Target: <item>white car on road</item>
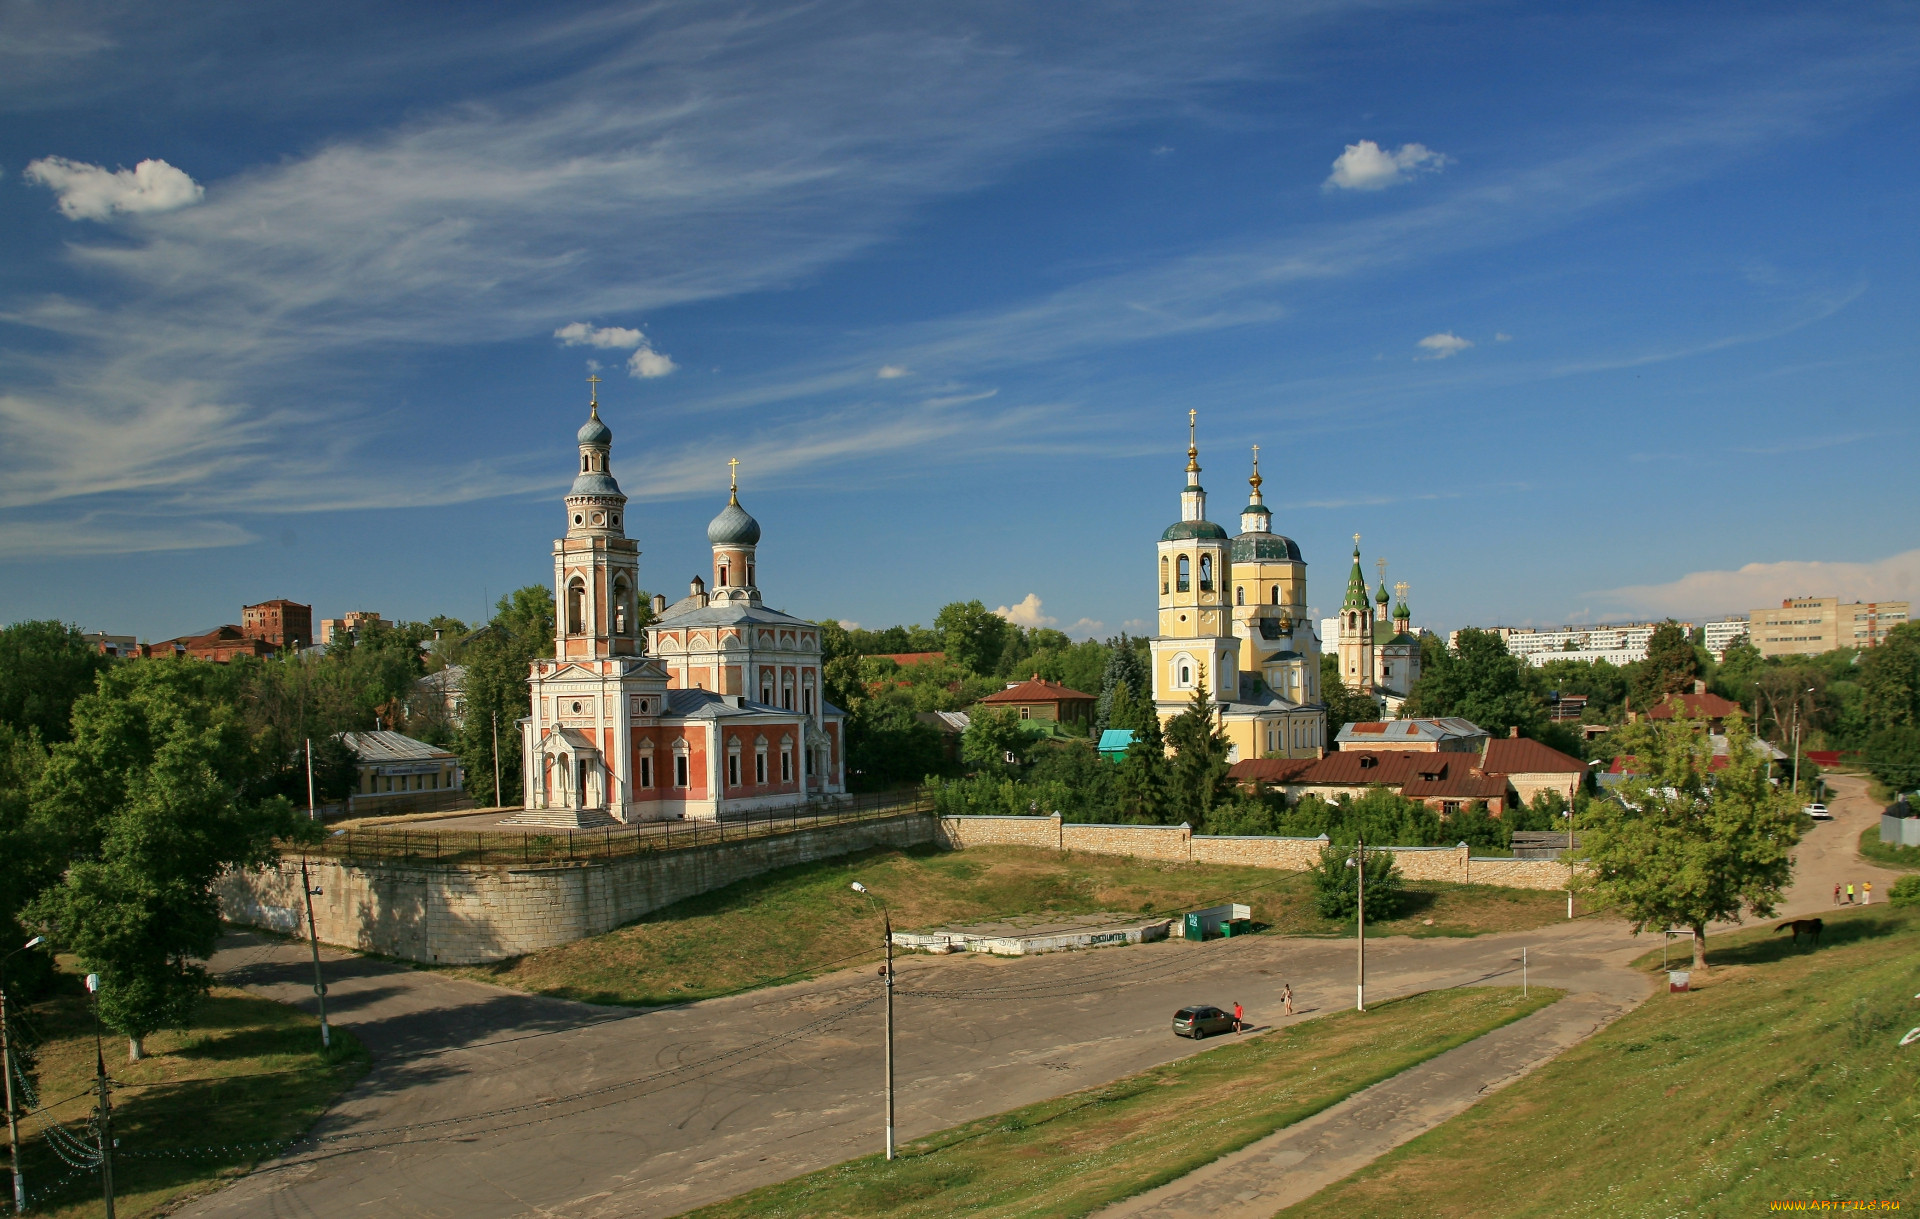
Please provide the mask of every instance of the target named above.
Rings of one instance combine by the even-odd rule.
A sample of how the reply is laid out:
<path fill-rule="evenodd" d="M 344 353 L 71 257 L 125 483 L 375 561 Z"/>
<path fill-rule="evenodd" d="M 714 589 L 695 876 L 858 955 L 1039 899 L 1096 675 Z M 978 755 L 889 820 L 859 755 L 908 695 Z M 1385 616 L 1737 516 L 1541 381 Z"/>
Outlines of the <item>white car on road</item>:
<path fill-rule="evenodd" d="M 1824 803 L 1814 803 L 1804 806 L 1803 813 L 1816 820 L 1831 820 L 1832 816 Z"/>

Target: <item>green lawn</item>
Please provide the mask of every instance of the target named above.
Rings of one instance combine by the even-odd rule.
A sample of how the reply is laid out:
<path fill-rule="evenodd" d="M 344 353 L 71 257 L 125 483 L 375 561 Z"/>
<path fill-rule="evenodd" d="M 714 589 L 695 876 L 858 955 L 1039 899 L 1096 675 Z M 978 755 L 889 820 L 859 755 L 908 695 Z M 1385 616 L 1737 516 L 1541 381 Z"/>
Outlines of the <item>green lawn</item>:
<path fill-rule="evenodd" d="M 156 1033 L 145 1040 L 147 1056 L 140 1064 L 127 1062 L 125 1040 L 106 1033 L 103 1052 L 113 1085 L 114 1133 L 120 1144 L 114 1162 L 117 1214 L 128 1217 L 151 1214 L 245 1172 L 305 1129 L 367 1068 L 367 1056 L 352 1036 L 334 1028 L 332 1054 L 321 1057 L 317 1022 L 292 1007 L 216 986 L 189 1030 Z M 24 1010 L 9 1005 L 15 1036 L 26 1033 L 36 1058 L 39 1098 L 54 1107 L 22 1122 L 23 1164 L 32 1213 L 74 1217 L 103 1215 L 104 1207 L 98 1172 L 77 1171 L 58 1158 L 43 1129 L 46 1117 L 84 1137 L 95 1073 L 94 1027 L 84 990 L 69 972 L 54 995 Z"/>
<path fill-rule="evenodd" d="M 689 1213 L 702 1219 L 778 1219 L 789 1216 L 992 1216 L 1079 1216 L 1164 1183 L 1332 1105 L 1348 1095 L 1553 1002 L 1559 993 L 1537 989 L 1524 1001 L 1517 988 L 1462 988 L 1419 994 L 1359 1012 L 1343 1012 L 1242 1039 L 1121 1080 L 962 1125 L 903 1145 L 895 1162 L 869 1155 Z"/>
<path fill-rule="evenodd" d="M 1920 1204 L 1920 1042 L 1900 1048 L 1901 1036 L 1920 1023 L 1920 911 L 1876 907 L 1827 915 L 1822 947 L 1796 947 L 1768 926 L 1718 940 L 1706 985 L 1687 995 L 1658 994 L 1604 1031 L 1514 1085 L 1290 1210 L 1285 1215 L 1755 1215 L 1777 1200 L 1870 1200 Z M 1657 971 L 1657 952 L 1641 961 Z"/>
<path fill-rule="evenodd" d="M 495 964 L 452 968 L 450 972 L 535 993 L 603 1003 L 649 1006 L 714 997 L 818 973 L 879 954 L 882 932 L 877 910 L 848 886 L 857 878 L 890 903 L 897 930 L 920 930 L 953 923 L 1032 914 L 1116 912 L 1143 918 L 1231 901 L 1246 901 L 1274 932 L 1298 935 L 1351 934 L 1351 926 L 1315 915 L 1308 875 L 1255 868 L 1157 862 L 1014 847 L 982 847 L 959 852 L 881 849 L 768 873 L 670 906 L 613 932 Z M 1401 917 L 1370 923 L 1370 935 L 1472 935 L 1540 926 L 1565 917 L 1563 894 L 1478 886 L 1412 882 Z"/>
<path fill-rule="evenodd" d="M 1878 825 L 1869 827 L 1861 833 L 1858 846 L 1860 856 L 1889 867 L 1907 870 L 1920 870 L 1920 847 L 1881 843 Z"/>

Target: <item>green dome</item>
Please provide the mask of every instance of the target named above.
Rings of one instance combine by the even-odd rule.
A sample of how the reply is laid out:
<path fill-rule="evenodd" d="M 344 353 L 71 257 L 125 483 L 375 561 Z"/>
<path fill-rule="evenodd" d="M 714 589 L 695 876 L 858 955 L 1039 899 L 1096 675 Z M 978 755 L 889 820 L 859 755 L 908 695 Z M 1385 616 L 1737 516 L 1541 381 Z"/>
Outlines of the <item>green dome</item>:
<path fill-rule="evenodd" d="M 1283 536 L 1269 533 L 1249 533 L 1240 535 L 1233 540 L 1232 557 L 1235 562 L 1276 561 L 1303 561 L 1298 545 L 1292 540 Z"/>
<path fill-rule="evenodd" d="M 1209 521 L 1181 521 L 1169 526 L 1162 534 L 1161 541 L 1173 541 L 1197 539 L 1218 540 L 1227 540 L 1229 536 L 1223 528 Z"/>

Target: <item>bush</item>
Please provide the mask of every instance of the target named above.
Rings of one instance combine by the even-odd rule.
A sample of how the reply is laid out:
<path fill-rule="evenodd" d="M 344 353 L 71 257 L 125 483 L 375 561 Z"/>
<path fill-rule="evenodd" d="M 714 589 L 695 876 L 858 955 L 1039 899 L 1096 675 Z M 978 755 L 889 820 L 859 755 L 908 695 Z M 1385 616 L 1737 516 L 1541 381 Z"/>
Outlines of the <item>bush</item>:
<path fill-rule="evenodd" d="M 1892 905 L 1900 907 L 1920 906 L 1920 874 L 1911 874 L 1901 878 L 1895 882 L 1889 891 L 1889 900 Z"/>
<path fill-rule="evenodd" d="M 1330 844 L 1322 849 L 1319 862 L 1312 872 L 1316 909 L 1322 918 L 1352 919 L 1358 907 L 1359 869 L 1347 866 L 1352 847 Z M 1402 896 L 1402 877 L 1390 852 L 1367 850 L 1365 861 L 1365 914 L 1371 920 L 1391 918 L 1399 910 Z"/>

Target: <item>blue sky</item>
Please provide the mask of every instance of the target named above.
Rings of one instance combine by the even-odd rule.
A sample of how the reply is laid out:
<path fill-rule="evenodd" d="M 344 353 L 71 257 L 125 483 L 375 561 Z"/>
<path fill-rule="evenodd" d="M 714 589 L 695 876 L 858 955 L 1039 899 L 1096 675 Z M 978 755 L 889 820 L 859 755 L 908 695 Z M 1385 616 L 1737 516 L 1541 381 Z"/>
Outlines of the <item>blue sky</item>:
<path fill-rule="evenodd" d="M 1151 618 L 1154 538 L 1176 515 L 1191 407 L 1215 519 L 1234 527 L 1256 442 L 1278 528 L 1301 542 L 1318 611 L 1336 606 L 1355 531 L 1428 624 L 1544 623 L 1737 610 L 1803 591 L 1883 599 L 1920 593 L 1913 495 L 1920 357 L 1920 18 L 1909 5 L 1408 5 L 855 4 L 388 5 L 0 6 L 0 620 L 49 616 L 154 639 L 237 619 L 241 603 L 286 595 L 330 617 L 349 609 L 472 618 L 509 587 L 546 581 L 593 361 L 649 589 L 676 593 L 708 565 L 703 533 L 739 457 L 743 501 L 763 523 L 760 582 L 774 605 L 873 625 L 928 620 L 944 601 L 977 597 L 1032 622 L 1105 635 Z"/>

